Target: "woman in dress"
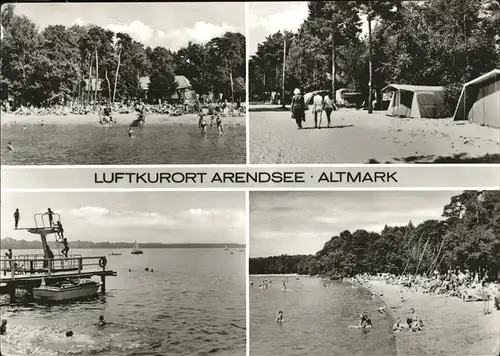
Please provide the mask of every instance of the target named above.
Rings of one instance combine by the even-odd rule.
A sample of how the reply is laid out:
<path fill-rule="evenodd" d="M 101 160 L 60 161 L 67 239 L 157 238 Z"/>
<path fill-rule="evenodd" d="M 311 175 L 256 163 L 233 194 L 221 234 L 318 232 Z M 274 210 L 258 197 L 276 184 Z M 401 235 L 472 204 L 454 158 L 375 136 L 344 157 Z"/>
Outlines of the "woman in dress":
<path fill-rule="evenodd" d="M 291 107 L 291 113 L 292 119 L 295 119 L 298 129 L 302 129 L 302 122 L 305 122 L 305 105 L 304 98 L 298 88 L 294 89 L 294 94 L 292 98 Z"/>

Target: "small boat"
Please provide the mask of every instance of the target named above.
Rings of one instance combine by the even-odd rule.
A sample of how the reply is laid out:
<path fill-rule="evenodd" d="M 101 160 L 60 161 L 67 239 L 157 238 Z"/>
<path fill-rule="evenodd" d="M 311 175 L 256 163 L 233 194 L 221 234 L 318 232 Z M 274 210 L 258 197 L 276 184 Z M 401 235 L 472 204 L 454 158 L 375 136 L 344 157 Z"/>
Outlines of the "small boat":
<path fill-rule="evenodd" d="M 96 282 L 90 279 L 70 280 L 65 280 L 62 282 L 52 285 L 45 285 L 45 281 L 42 277 L 42 283 L 40 287 L 33 289 L 33 298 L 37 300 L 59 302 L 64 301 L 89 298 L 97 295 L 98 291 L 102 284 L 101 282 Z"/>
<path fill-rule="evenodd" d="M 134 243 L 134 247 L 132 252 L 130 253 L 133 254 L 143 254 L 143 253 L 140 249 L 138 244 L 136 240 Z"/>
<path fill-rule="evenodd" d="M 114 253 L 114 252 L 109 255 L 114 256 L 118 256 L 123 254 L 120 253 Z"/>
<path fill-rule="evenodd" d="M 228 246 L 226 244 L 225 249 L 226 251 L 229 250 Z"/>

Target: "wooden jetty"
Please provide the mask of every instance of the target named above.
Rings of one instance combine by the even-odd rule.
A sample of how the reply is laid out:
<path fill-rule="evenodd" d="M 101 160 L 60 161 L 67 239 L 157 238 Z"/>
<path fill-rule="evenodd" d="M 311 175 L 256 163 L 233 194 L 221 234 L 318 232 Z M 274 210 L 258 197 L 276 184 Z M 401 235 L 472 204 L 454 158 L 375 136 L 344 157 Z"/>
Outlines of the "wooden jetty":
<path fill-rule="evenodd" d="M 94 276 L 100 276 L 102 284 L 101 288 L 104 293 L 106 289 L 106 277 L 111 276 L 117 276 L 116 272 L 108 269 L 106 256 L 99 256 L 85 257 L 79 254 L 73 254 L 66 257 L 62 255 L 50 257 L 48 253 L 50 249 L 47 242 L 47 236 L 51 234 L 56 234 L 56 243 L 60 244 L 62 240 L 57 239 L 61 237 L 62 233 L 55 223 L 46 224 L 45 217 L 46 214 L 34 214 L 35 227 L 29 228 L 21 228 L 16 230 L 25 230 L 30 233 L 39 235 L 42 243 L 43 254 L 28 254 L 12 256 L 13 257 L 5 256 L 0 257 L 0 294 L 9 294 L 13 300 L 17 289 L 23 289 L 31 293 L 33 289 L 39 287 L 44 279 L 47 284 L 59 281 L 70 279 L 90 278 Z M 51 221 L 60 221 L 59 214 L 53 214 Z"/>

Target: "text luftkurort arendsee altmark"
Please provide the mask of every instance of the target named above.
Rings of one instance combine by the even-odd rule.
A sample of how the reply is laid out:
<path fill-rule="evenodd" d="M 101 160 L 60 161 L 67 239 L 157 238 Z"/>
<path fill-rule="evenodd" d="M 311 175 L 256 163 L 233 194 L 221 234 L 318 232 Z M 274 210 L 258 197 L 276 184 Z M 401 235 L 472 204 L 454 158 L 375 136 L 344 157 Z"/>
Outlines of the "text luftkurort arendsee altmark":
<path fill-rule="evenodd" d="M 94 172 L 94 183 L 99 184 L 190 184 L 198 185 L 203 184 L 308 184 L 351 183 L 398 183 L 397 172 L 381 171 L 370 172 L 350 171 L 338 171 L 324 172 L 314 175 L 306 172 L 294 171 L 252 172 L 240 172 L 229 171 L 212 173 L 202 172 L 115 172 Z"/>

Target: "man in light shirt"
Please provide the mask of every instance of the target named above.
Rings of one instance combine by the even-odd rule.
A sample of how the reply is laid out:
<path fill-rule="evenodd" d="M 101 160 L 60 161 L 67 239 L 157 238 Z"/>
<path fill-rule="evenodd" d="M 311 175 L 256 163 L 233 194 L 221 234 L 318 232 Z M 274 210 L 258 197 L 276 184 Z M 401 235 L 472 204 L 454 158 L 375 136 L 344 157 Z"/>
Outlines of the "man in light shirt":
<path fill-rule="evenodd" d="M 314 95 L 313 102 L 313 106 L 312 111 L 314 115 L 315 128 L 321 128 L 319 127 L 318 126 L 318 113 L 319 115 L 320 121 L 319 125 L 321 125 L 321 119 L 323 108 L 323 97 L 318 93 Z"/>

